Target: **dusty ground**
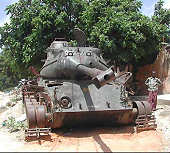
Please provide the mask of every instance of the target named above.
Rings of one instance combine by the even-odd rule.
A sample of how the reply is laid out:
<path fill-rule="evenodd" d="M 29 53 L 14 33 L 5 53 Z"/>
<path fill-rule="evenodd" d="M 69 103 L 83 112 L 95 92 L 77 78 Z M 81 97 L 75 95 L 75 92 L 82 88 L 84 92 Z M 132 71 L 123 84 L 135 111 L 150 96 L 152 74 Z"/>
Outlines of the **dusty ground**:
<path fill-rule="evenodd" d="M 170 130 L 169 126 L 170 120 L 169 116 L 170 108 L 170 100 L 164 100 L 170 98 L 170 94 L 159 98 L 163 98 L 158 100 L 158 109 L 155 113 L 157 120 L 158 125 L 157 130 L 144 131 L 137 134 L 133 126 L 119 127 L 97 127 L 73 129 L 62 129 L 54 131 L 50 136 L 41 137 L 40 141 L 36 141 L 38 140 L 26 142 L 24 140 L 24 131 L 9 133 L 7 128 L 3 127 L 0 128 L 0 151 L 10 151 L 14 152 L 23 151 L 53 151 L 64 152 L 68 151 L 79 152 L 83 151 L 94 152 L 110 152 L 125 151 L 136 152 L 140 151 L 145 152 L 150 152 L 154 151 L 158 152 L 163 151 L 170 151 Z M 0 115 L 0 123 L 9 116 L 11 115 L 17 118 L 23 113 L 23 109 L 21 101 L 13 107 L 7 109 L 2 111 Z M 0 94 L 0 101 L 5 100 L 7 95 Z M 9 97 L 6 99 L 9 100 Z"/>
<path fill-rule="evenodd" d="M 160 99 L 159 98 L 158 109 L 155 113 L 155 115 L 157 119 L 157 130 L 161 131 L 163 137 L 162 141 L 163 139 L 163 150 L 161 151 L 170 151 L 170 125 L 169 127 L 170 123 L 170 100 L 166 100 Z M 170 98 L 170 94 L 169 93 L 168 98 L 165 99 L 167 99 Z"/>
<path fill-rule="evenodd" d="M 15 140 L 14 135 L 10 136 L 5 134 L 7 134 L 7 133 L 4 129 L 4 135 L 2 135 L 1 140 L 3 139 L 4 143 L 1 143 L 1 151 L 52 151 L 67 152 L 65 151 L 74 152 L 80 152 L 82 151 L 95 152 L 128 151 L 136 151 L 134 152 L 141 151 L 149 152 L 154 151 L 161 151 L 162 149 L 161 145 L 162 145 L 160 133 L 155 131 L 147 131 L 137 134 L 133 134 L 129 132 L 128 128 L 122 128 L 121 130 L 117 128 L 99 128 L 75 129 L 72 131 L 64 134 L 62 131 L 57 131 L 57 133 L 52 133 L 51 138 L 46 137 L 42 138 L 39 142 L 37 141 L 28 142 L 18 141 Z"/>

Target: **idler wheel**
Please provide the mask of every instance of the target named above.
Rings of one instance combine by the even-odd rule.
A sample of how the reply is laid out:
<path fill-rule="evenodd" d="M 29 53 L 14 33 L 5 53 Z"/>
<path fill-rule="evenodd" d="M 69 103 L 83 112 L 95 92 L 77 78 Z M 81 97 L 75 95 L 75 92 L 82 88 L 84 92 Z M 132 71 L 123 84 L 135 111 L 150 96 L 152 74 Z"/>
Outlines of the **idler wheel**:
<path fill-rule="evenodd" d="M 44 128 L 46 125 L 46 116 L 45 116 L 47 111 L 46 110 L 46 106 L 44 105 L 39 105 L 37 106 L 36 107 L 36 113 L 37 127 L 40 128 Z"/>
<path fill-rule="evenodd" d="M 146 101 L 136 101 L 132 104 L 135 105 L 133 107 L 138 109 L 138 115 L 142 115 L 151 114 L 152 113 L 152 109 L 150 104 Z"/>
<path fill-rule="evenodd" d="M 134 102 L 138 110 L 138 115 L 145 115 L 146 114 L 145 107 L 141 101 L 136 101 Z"/>
<path fill-rule="evenodd" d="M 33 129 L 31 128 L 36 128 L 36 114 L 34 105 L 25 105 L 26 109 L 26 113 L 28 125 L 28 128 Z"/>

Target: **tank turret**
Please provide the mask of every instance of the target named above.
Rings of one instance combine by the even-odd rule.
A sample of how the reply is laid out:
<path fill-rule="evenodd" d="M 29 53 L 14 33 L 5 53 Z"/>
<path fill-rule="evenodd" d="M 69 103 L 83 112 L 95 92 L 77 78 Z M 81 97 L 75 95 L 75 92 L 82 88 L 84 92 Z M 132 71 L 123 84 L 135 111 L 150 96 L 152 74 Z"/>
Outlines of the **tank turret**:
<path fill-rule="evenodd" d="M 115 75 L 115 73 L 114 66 L 110 67 L 106 65 L 106 63 L 102 57 L 99 49 L 90 47 L 68 47 L 67 45 L 68 43 L 64 41 L 60 42 L 61 41 L 54 41 L 51 45 L 47 50 L 48 55 L 44 65 L 41 70 L 40 74 L 42 78 L 47 79 L 69 80 L 88 80 L 95 84 L 97 88 L 99 88 L 104 85 L 115 80 L 116 78 L 120 76 L 120 75 Z M 123 73 L 126 74 L 126 72 Z"/>

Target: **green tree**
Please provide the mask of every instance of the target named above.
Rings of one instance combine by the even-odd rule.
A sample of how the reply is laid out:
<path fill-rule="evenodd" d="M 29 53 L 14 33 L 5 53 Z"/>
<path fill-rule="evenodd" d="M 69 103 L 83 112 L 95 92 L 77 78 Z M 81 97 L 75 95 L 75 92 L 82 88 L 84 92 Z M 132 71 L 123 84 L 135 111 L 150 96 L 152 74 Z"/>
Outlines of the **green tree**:
<path fill-rule="evenodd" d="M 80 12 L 81 13 L 85 7 L 86 1 L 78 0 L 56 0 L 58 1 L 52 0 L 20 0 L 17 3 L 10 5 L 6 8 L 7 14 L 10 14 L 10 23 L 5 25 L 0 28 L 1 39 L 0 40 L 0 47 L 4 46 L 3 47 L 4 56 L 6 56 L 8 60 L 9 64 L 12 69 L 16 71 L 20 71 L 24 72 L 30 65 L 34 65 L 40 67 L 41 63 L 41 59 L 45 58 L 45 53 L 44 51 L 56 37 L 66 37 L 69 41 L 70 37 L 70 31 L 79 21 Z"/>
<path fill-rule="evenodd" d="M 4 55 L 2 54 L 4 53 L 0 53 L 0 89 L 1 91 L 8 88 L 16 86 L 18 83 L 19 78 L 17 77 L 22 76 L 17 74 L 16 73 L 11 71 L 11 68 L 7 65 L 9 64 L 6 64 L 7 61 Z"/>
<path fill-rule="evenodd" d="M 73 39 L 71 30 L 75 27 L 81 28 L 87 36 L 87 41 L 88 45 L 98 47 L 103 51 L 105 57 L 120 64 L 125 63 L 130 63 L 138 66 L 150 63 L 152 63 L 159 51 L 161 40 L 162 42 L 162 36 L 167 27 L 162 24 L 143 15 L 140 11 L 142 4 L 140 1 L 136 0 L 71 0 L 20 0 L 16 3 L 11 5 L 6 8 L 7 14 L 11 15 L 9 24 L 5 24 L 0 30 L 1 37 L 0 40 L 0 46 L 3 47 L 3 55 L 6 57 L 8 66 L 15 72 L 21 72 L 25 77 L 28 73 L 27 69 L 31 64 L 39 68 L 42 66 L 41 59 L 45 59 L 45 55 L 44 51 L 56 37 L 64 37 L 69 41 Z"/>
<path fill-rule="evenodd" d="M 170 25 L 170 9 L 167 9 L 163 8 L 164 2 L 163 0 L 159 0 L 155 5 L 154 14 L 152 18 L 154 20 L 161 24 L 165 24 L 168 28 Z"/>
<path fill-rule="evenodd" d="M 165 33 L 167 35 L 163 38 L 166 39 L 163 41 L 169 42 L 170 40 L 169 32 L 170 30 L 170 9 L 167 9 L 163 8 L 164 2 L 163 0 L 159 0 L 155 5 L 154 15 L 152 16 L 152 20 L 155 21 L 160 24 L 166 26 L 168 28 Z"/>
<path fill-rule="evenodd" d="M 108 58 L 110 58 L 117 62 L 115 63 L 131 63 L 138 66 L 146 64 L 151 63 L 155 60 L 157 54 L 158 54 L 160 46 L 160 42 L 162 41 L 161 37 L 166 29 L 166 27 L 162 25 L 155 21 L 153 21 L 148 17 L 141 14 L 140 9 L 142 5 L 140 1 L 134 0 L 101 0 L 103 1 L 97 0 L 91 0 L 88 7 L 86 9 L 82 14 L 81 18 L 83 23 L 82 29 L 89 35 L 88 40 L 90 44 L 100 48 L 104 51 L 104 55 Z"/>

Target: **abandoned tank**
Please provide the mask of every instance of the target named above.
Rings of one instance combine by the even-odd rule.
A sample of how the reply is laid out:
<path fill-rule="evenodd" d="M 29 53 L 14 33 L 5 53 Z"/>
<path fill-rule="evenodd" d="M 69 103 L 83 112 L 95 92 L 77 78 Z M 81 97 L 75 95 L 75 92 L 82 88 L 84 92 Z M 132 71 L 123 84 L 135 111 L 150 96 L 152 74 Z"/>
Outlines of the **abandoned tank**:
<path fill-rule="evenodd" d="M 103 58 L 100 49 L 91 47 L 84 47 L 80 40 L 78 47 L 70 47 L 67 41 L 61 40 L 56 40 L 46 49 L 47 58 L 39 73 L 36 81 L 27 81 L 23 87 L 23 101 L 25 105 L 28 124 L 28 128 L 25 134 L 30 135 L 34 133 L 48 133 L 50 128 L 72 127 L 82 125 L 86 126 L 93 125 L 123 125 L 135 123 L 142 128 L 151 127 L 151 123 L 154 119 L 149 103 L 146 101 L 137 101 L 131 100 L 128 96 L 128 92 L 125 85 L 128 79 L 131 77 L 132 73 L 124 71 L 120 72 L 113 66 L 108 66 L 106 62 Z"/>

